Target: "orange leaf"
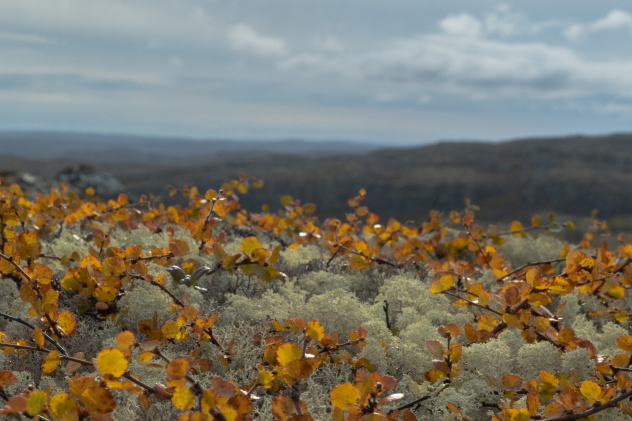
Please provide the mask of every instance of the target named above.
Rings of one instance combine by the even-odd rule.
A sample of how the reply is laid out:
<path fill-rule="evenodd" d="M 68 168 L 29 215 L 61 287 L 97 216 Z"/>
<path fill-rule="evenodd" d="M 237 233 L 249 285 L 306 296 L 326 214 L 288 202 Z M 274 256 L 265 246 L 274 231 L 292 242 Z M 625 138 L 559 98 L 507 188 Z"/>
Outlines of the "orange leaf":
<path fill-rule="evenodd" d="M 349 263 L 351 267 L 357 270 L 359 270 L 363 269 L 367 267 L 367 263 L 366 259 L 362 256 L 356 254 L 352 254 L 349 259 Z"/>
<path fill-rule="evenodd" d="M 446 403 L 447 408 L 450 412 L 460 414 L 462 413 L 458 408 L 457 406 L 449 402 Z"/>
<path fill-rule="evenodd" d="M 81 402 L 91 410 L 101 414 L 106 414 L 112 412 L 116 406 L 116 403 L 112 394 L 108 389 L 100 386 L 92 387 L 85 390 L 81 394 Z"/>
<path fill-rule="evenodd" d="M 52 271 L 47 266 L 37 263 L 36 263 L 34 267 L 33 274 L 33 278 L 36 279 L 39 284 L 46 285 L 52 281 L 53 275 Z"/>
<path fill-rule="evenodd" d="M 286 396 L 281 395 L 275 397 L 272 402 L 272 411 L 275 417 L 279 419 L 284 420 L 289 418 L 297 414 L 296 407 L 292 399 Z"/>
<path fill-rule="evenodd" d="M 530 416 L 534 416 L 536 415 L 539 408 L 540 404 L 539 396 L 536 394 L 530 393 L 528 394 L 527 395 L 527 408 L 530 415 Z"/>
<path fill-rule="evenodd" d="M 437 358 L 443 358 L 445 351 L 445 349 L 441 342 L 434 340 L 428 340 L 427 342 L 426 340 L 426 345 L 433 356 Z"/>
<path fill-rule="evenodd" d="M 190 362 L 185 358 L 176 358 L 167 364 L 167 370 L 168 380 L 174 380 L 179 379 L 183 377 L 188 373 L 190 366 Z"/>
<path fill-rule="evenodd" d="M 130 350 L 134 343 L 136 342 L 133 333 L 129 331 L 125 331 L 118 334 L 116 340 L 117 348 L 122 351 L 126 351 Z"/>
<path fill-rule="evenodd" d="M 3 387 L 10 386 L 17 383 L 17 378 L 13 372 L 6 370 L 2 371 L 0 371 L 0 387 Z"/>
<path fill-rule="evenodd" d="M 330 394 L 331 400 L 333 406 L 342 409 L 348 409 L 352 407 L 358 403 L 361 394 L 359 389 L 354 385 L 350 383 L 344 383 L 340 384 L 333 389 Z"/>

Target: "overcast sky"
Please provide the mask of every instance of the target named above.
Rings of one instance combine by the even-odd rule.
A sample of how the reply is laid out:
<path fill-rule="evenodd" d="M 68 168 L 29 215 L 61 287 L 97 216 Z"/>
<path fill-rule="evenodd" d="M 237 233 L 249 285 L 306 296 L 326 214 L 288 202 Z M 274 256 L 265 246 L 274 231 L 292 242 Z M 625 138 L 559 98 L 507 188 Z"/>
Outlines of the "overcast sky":
<path fill-rule="evenodd" d="M 595 134 L 629 131 L 632 123 L 632 3 L 628 0 L 537 0 L 505 2 L 490 0 L 215 0 L 0 0 L 0 130 L 17 129 L 90 131 L 209 138 L 254 139 L 345 139 L 398 144 L 460 139 L 499 140 L 536 135 Z"/>

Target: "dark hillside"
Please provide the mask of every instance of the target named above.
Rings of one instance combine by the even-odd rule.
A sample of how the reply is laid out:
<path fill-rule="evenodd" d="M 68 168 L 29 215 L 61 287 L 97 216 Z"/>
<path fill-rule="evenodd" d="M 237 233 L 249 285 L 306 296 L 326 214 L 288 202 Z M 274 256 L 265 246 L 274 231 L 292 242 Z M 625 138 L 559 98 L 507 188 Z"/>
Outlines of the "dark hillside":
<path fill-rule="evenodd" d="M 356 194 L 359 188 L 364 187 L 368 193 L 366 204 L 384 218 L 392 216 L 401 220 L 425 218 L 429 209 L 449 210 L 462 208 L 464 198 L 468 197 L 481 207 L 480 217 L 489 220 L 529 219 L 532 214 L 552 211 L 580 217 L 588 216 L 593 209 L 599 209 L 601 218 L 632 214 L 632 200 L 628 197 L 632 187 L 632 135 L 614 135 L 599 137 L 578 137 L 518 140 L 501 143 L 446 142 L 424 147 L 377 150 L 362 154 L 336 154 L 325 156 L 286 154 L 270 151 L 229 154 L 200 162 L 179 159 L 157 163 L 139 162 L 134 164 L 110 162 L 93 164 L 96 169 L 114 175 L 135 195 L 152 192 L 168 201 L 166 185 L 195 185 L 202 190 L 216 187 L 240 172 L 262 178 L 266 186 L 243 197 L 249 209 L 257 209 L 265 202 L 276 208 L 282 195 L 287 194 L 317 204 L 321 215 L 344 216 L 346 199 Z M 0 161 L 4 170 L 25 170 L 50 175 L 58 162 L 54 160 L 45 162 L 8 159 Z"/>

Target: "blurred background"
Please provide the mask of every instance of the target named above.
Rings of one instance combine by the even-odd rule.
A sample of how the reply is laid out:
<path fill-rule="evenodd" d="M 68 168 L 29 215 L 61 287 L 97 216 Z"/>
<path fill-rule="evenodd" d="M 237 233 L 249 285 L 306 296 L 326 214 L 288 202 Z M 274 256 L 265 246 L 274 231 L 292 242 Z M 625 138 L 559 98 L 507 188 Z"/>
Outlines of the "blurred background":
<path fill-rule="evenodd" d="M 626 0 L 501 2 L 496 0 L 423 2 L 416 0 L 351 0 L 341 1 L 273 0 L 264 1 L 70 0 L 0 0 L 0 175 L 33 191 L 45 192 L 59 180 L 81 190 L 91 184 L 104 199 L 124 192 L 133 197 L 151 193 L 172 204 L 167 186 L 196 185 L 201 191 L 218 186 L 241 173 L 263 179 L 266 186 L 241 197 L 253 212 L 265 204 L 276 210 L 285 193 L 317 205 L 320 217 L 345 217 L 346 201 L 364 187 L 367 191 L 366 205 L 384 219 L 424 221 L 429 210 L 462 210 L 466 196 L 480 207 L 479 220 L 491 222 L 529 221 L 533 214 L 557 213 L 559 218 L 586 225 L 593 210 L 615 230 L 632 232 L 632 128 L 632 54 L 629 48 L 632 31 L 632 8 Z"/>

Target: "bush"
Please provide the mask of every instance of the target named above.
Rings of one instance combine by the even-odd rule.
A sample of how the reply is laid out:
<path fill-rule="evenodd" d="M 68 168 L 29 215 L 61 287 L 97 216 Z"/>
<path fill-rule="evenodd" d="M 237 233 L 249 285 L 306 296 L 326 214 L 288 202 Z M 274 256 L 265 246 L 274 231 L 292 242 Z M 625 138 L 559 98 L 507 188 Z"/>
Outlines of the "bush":
<path fill-rule="evenodd" d="M 546 225 L 536 216 L 527 227 L 515 221 L 506 233 L 493 226 L 486 229 L 474 222 L 476 207 L 467 201 L 465 209 L 444 215 L 433 210 L 421 228 L 392 219 L 383 222 L 363 204 L 365 191 L 350 199 L 346 219 L 318 220 L 315 206 L 285 195 L 280 211 L 253 213 L 242 208 L 237 196 L 262 185 L 262 181 L 241 177 L 202 195 L 195 187 L 181 190 L 190 203 L 182 209 L 151 203 L 145 197 L 132 205 L 124 194 L 106 203 L 93 201 L 90 187 L 80 196 L 63 186 L 30 201 L 17 185 L 0 185 L 0 347 L 0 396 L 6 403 L 0 415 L 54 420 L 79 419 L 122 419 L 236 420 L 259 419 L 409 420 L 420 419 L 461 420 L 593 419 L 616 420 L 632 413 L 625 401 L 632 393 L 629 376 L 632 338 L 629 334 L 629 288 L 632 281 L 632 246 L 619 237 L 618 249 L 590 246 L 595 234 L 587 234 L 575 250 L 550 235 L 561 227 L 552 216 Z"/>

